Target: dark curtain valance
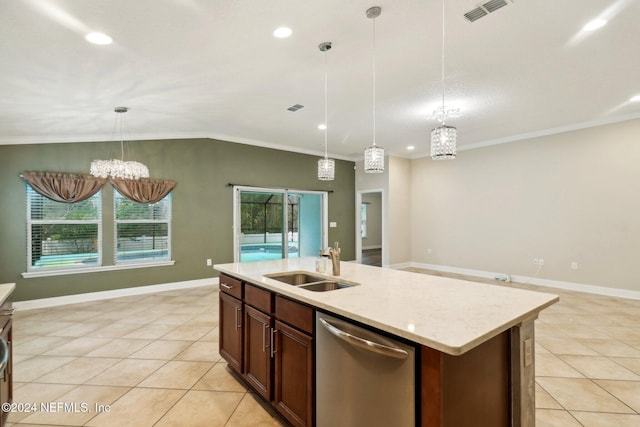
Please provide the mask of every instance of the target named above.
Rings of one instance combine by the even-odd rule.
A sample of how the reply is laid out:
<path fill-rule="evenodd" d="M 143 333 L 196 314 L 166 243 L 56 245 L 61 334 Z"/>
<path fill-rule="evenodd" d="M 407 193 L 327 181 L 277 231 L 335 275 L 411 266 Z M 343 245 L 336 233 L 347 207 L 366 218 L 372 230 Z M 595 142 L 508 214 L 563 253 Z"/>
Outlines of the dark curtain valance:
<path fill-rule="evenodd" d="M 143 178 L 137 180 L 118 178 L 114 178 L 110 180 L 115 189 L 123 196 L 135 202 L 142 203 L 155 203 L 161 200 L 169 194 L 173 190 L 176 185 L 175 181 L 162 180 Z"/>
<path fill-rule="evenodd" d="M 92 196 L 100 190 L 106 181 L 106 179 L 97 177 L 91 175 L 47 172 L 23 172 L 22 177 L 37 193 L 52 200 L 57 202 L 70 203 L 79 202 L 87 199 Z"/>

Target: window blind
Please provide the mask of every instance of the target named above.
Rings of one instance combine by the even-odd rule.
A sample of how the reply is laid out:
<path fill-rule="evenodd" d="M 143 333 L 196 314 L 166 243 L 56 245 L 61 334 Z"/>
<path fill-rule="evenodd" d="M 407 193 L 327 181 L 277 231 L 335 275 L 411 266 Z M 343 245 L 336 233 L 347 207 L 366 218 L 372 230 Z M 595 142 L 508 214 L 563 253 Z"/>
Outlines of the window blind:
<path fill-rule="evenodd" d="M 114 251 L 116 264 L 149 262 L 167 260 L 171 260 L 171 193 L 156 203 L 137 203 L 122 196 L 118 192 L 114 192 L 114 205 L 115 227 Z"/>
<path fill-rule="evenodd" d="M 101 190 L 87 199 L 80 202 L 70 203 L 57 202 L 47 198 L 35 192 L 30 185 L 26 185 L 27 205 L 27 256 L 28 262 L 27 271 L 37 271 L 45 269 L 58 269 L 95 267 L 102 264 L 101 251 L 102 222 Z"/>

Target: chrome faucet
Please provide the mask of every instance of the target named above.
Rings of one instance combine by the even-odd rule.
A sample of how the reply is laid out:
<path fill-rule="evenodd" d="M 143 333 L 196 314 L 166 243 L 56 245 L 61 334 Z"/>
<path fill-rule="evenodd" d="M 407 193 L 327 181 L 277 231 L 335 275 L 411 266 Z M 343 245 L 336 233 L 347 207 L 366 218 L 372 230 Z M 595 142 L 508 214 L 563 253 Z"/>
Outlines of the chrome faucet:
<path fill-rule="evenodd" d="M 340 274 L 340 254 L 339 243 L 335 241 L 334 247 L 328 249 L 329 255 L 331 259 L 332 262 L 333 276 L 339 276 Z"/>

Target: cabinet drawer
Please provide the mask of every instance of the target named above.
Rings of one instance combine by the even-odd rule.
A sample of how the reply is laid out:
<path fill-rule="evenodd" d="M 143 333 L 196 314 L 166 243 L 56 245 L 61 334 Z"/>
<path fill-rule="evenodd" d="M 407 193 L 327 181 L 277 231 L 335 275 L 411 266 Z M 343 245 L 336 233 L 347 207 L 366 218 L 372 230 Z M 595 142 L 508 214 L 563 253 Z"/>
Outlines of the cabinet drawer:
<path fill-rule="evenodd" d="M 242 299 L 242 282 L 239 280 L 229 276 L 222 274 L 220 274 L 219 278 L 220 290 L 239 299 Z"/>
<path fill-rule="evenodd" d="M 275 317 L 286 323 L 310 334 L 313 334 L 314 318 L 314 309 L 309 306 L 295 302 L 289 299 L 276 295 L 275 308 Z"/>
<path fill-rule="evenodd" d="M 245 294 L 244 300 L 246 304 L 250 305 L 265 313 L 270 314 L 273 312 L 273 302 L 272 293 L 268 291 L 251 285 L 247 283 L 244 290 Z"/>

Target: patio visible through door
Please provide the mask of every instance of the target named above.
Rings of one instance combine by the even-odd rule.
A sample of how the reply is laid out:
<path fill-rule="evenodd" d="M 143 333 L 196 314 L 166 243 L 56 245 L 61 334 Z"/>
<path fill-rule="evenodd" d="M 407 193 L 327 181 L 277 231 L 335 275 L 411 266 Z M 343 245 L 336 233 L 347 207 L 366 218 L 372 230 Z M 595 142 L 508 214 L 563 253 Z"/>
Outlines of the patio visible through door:
<path fill-rule="evenodd" d="M 234 227 L 235 233 L 234 246 L 235 262 L 246 262 L 317 255 L 320 249 L 327 246 L 326 228 L 327 222 L 327 193 L 306 191 L 273 189 L 235 186 L 234 191 Z"/>

